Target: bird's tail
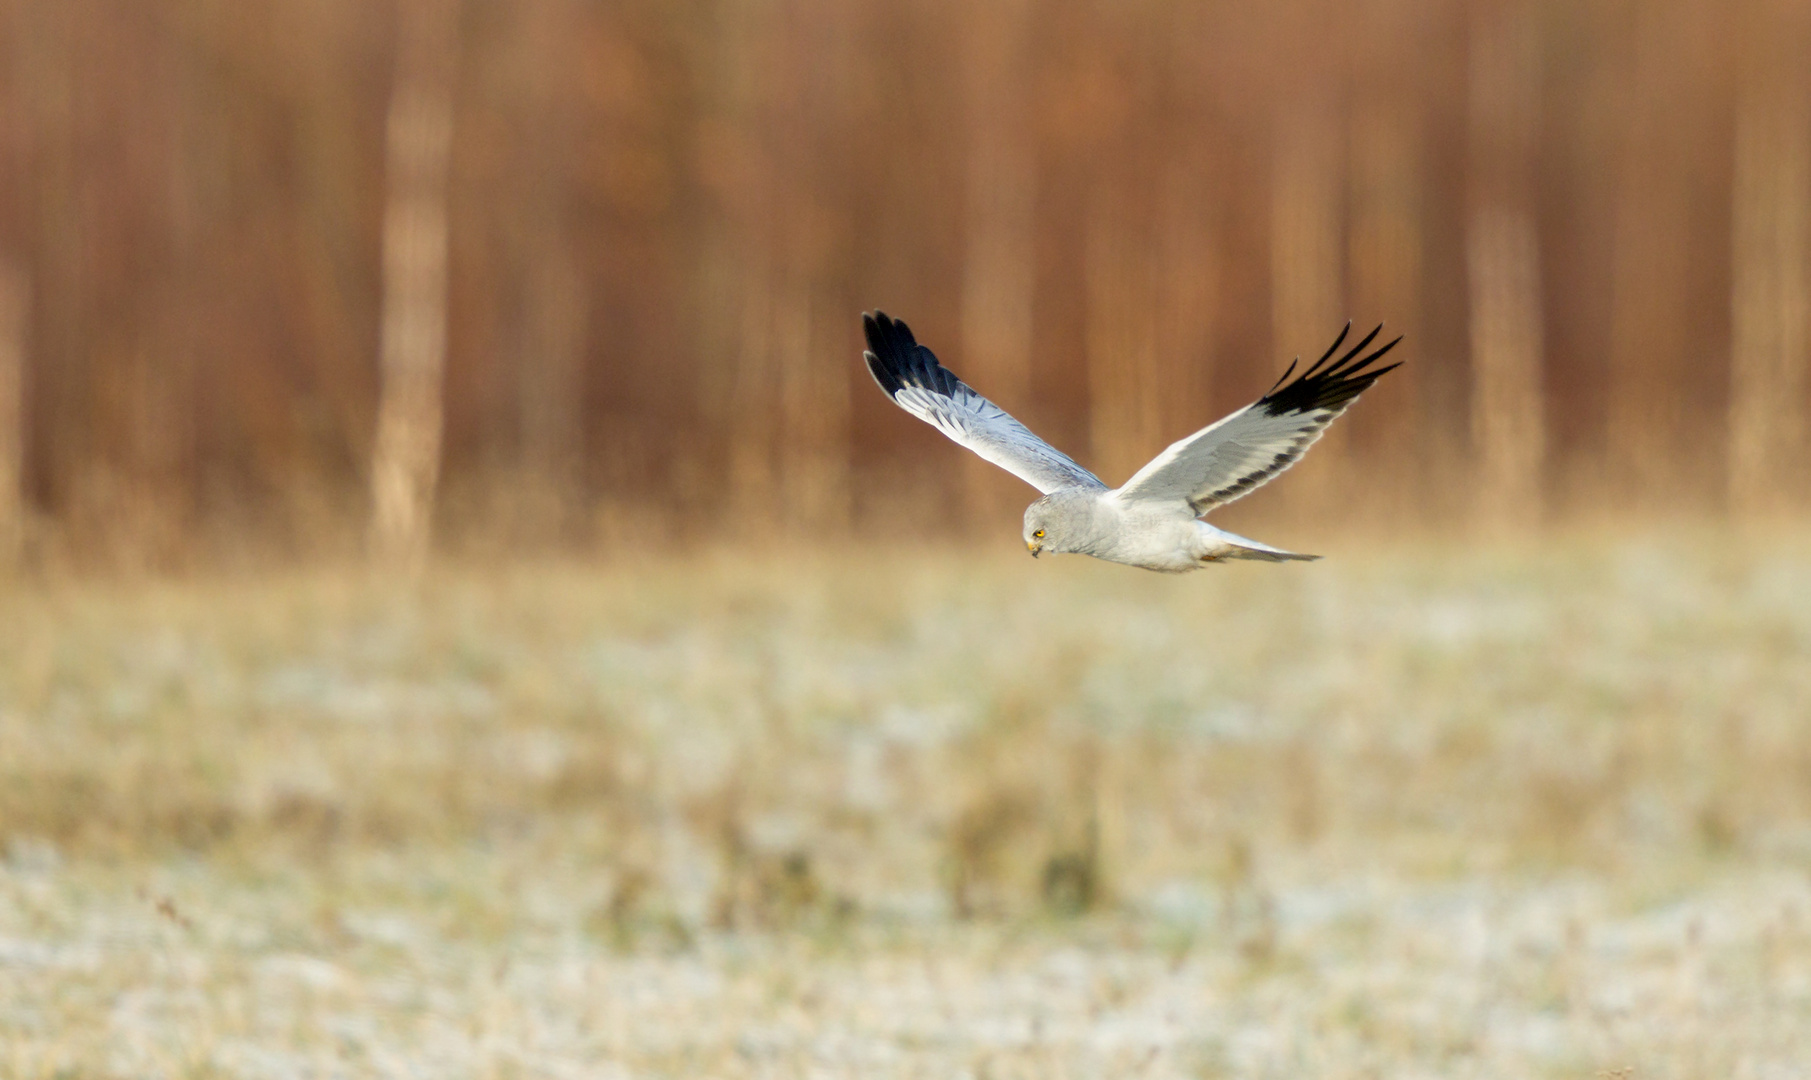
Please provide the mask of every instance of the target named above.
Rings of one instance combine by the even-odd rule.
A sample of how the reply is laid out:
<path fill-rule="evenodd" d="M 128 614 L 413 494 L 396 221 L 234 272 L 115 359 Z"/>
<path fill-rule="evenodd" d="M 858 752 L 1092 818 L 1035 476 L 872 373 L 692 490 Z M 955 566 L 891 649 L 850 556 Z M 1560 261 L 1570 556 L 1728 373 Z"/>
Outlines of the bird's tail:
<path fill-rule="evenodd" d="M 1241 559 L 1274 562 L 1319 560 L 1320 556 L 1311 554 L 1294 553 L 1226 532 L 1202 522 L 1197 524 L 1210 536 L 1209 550 L 1202 556 L 1205 561 L 1217 561 L 1233 559 Z"/>

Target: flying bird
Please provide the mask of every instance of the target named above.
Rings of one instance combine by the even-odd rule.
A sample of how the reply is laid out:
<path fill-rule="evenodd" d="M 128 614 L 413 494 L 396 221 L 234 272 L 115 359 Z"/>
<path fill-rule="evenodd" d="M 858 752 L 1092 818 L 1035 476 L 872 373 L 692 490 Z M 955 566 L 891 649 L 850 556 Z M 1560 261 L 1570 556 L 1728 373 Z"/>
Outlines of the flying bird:
<path fill-rule="evenodd" d="M 1030 553 L 1076 553 L 1156 571 L 1185 572 L 1230 558 L 1278 562 L 1319 558 L 1286 551 L 1215 528 L 1199 518 L 1216 508 L 1242 497 L 1287 469 L 1360 394 L 1397 365 L 1372 366 L 1401 340 L 1400 336 L 1366 355 L 1381 326 L 1334 360 L 1351 328 L 1349 322 L 1320 360 L 1296 375 L 1294 361 L 1264 397 L 1169 446 L 1118 488 L 1112 488 L 944 368 L 929 349 L 917 343 L 907 324 L 878 311 L 863 315 L 867 366 L 882 390 L 901 408 L 932 425 L 954 441 L 1037 488 L 1042 494 L 1024 513 L 1023 538 Z"/>

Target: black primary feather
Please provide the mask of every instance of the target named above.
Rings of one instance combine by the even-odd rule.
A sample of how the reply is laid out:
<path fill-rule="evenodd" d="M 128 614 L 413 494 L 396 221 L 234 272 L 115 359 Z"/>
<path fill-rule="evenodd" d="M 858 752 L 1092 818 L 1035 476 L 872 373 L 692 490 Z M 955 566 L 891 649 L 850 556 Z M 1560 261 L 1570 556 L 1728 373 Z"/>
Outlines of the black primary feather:
<path fill-rule="evenodd" d="M 1360 356 L 1382 330 L 1381 324 L 1336 361 L 1329 362 L 1350 331 L 1349 322 L 1323 356 L 1292 381 L 1287 381 L 1296 368 L 1293 362 L 1273 389 L 1257 402 L 1270 416 L 1340 408 L 1370 387 L 1378 378 L 1397 367 L 1399 363 L 1372 370 L 1370 366 L 1402 340 L 1399 336 L 1368 355 Z"/>
<path fill-rule="evenodd" d="M 877 310 L 863 315 L 864 332 L 869 348 L 863 356 L 878 385 L 891 397 L 907 386 L 922 388 L 948 397 L 955 397 L 962 383 L 954 374 L 940 364 L 931 350 L 917 343 L 905 321 L 893 319 Z"/>

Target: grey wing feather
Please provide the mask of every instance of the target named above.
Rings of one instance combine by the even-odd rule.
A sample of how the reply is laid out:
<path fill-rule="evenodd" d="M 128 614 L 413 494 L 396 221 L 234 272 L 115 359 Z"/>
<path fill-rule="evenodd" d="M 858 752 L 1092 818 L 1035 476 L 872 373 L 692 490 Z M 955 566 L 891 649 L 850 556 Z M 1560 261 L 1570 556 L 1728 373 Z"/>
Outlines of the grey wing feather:
<path fill-rule="evenodd" d="M 1370 366 L 1402 340 L 1398 337 L 1368 355 L 1362 355 L 1381 330 L 1379 326 L 1336 361 L 1329 362 L 1350 330 L 1350 323 L 1320 360 L 1292 381 L 1293 362 L 1273 389 L 1258 401 L 1171 445 L 1114 492 L 1117 498 L 1129 500 L 1186 500 L 1197 514 L 1241 497 L 1289 468 L 1320 437 L 1328 425 L 1381 376 L 1399 365 Z"/>
<path fill-rule="evenodd" d="M 1106 485 L 1066 455 L 1042 440 L 1009 414 L 973 390 L 940 364 L 929 349 L 918 344 L 906 324 L 877 311 L 862 316 L 869 349 L 863 356 L 877 384 L 901 408 L 941 430 L 947 437 L 1037 488 L 1042 493 L 1081 486 L 1105 489 Z"/>

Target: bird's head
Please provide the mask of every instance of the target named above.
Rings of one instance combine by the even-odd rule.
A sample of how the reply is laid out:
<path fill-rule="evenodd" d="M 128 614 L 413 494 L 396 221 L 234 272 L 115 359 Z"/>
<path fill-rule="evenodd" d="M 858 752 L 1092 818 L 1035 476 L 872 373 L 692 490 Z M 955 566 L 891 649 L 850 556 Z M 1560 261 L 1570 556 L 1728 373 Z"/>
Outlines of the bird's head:
<path fill-rule="evenodd" d="M 1078 487 L 1058 490 L 1028 505 L 1024 515 L 1023 538 L 1029 551 L 1035 556 L 1041 553 L 1093 553 L 1097 548 L 1101 526 L 1098 490 Z"/>
<path fill-rule="evenodd" d="M 1047 503 L 1042 499 L 1028 506 L 1024 516 L 1023 536 L 1028 550 L 1035 557 L 1039 555 L 1051 541 L 1050 533 L 1054 525 Z"/>
<path fill-rule="evenodd" d="M 1103 523 L 1098 489 L 1076 487 L 1056 491 L 1030 504 L 1025 511 L 1022 535 L 1028 550 L 1035 556 L 1043 552 L 1092 554 L 1100 550 L 1102 531 L 1110 522 Z"/>

